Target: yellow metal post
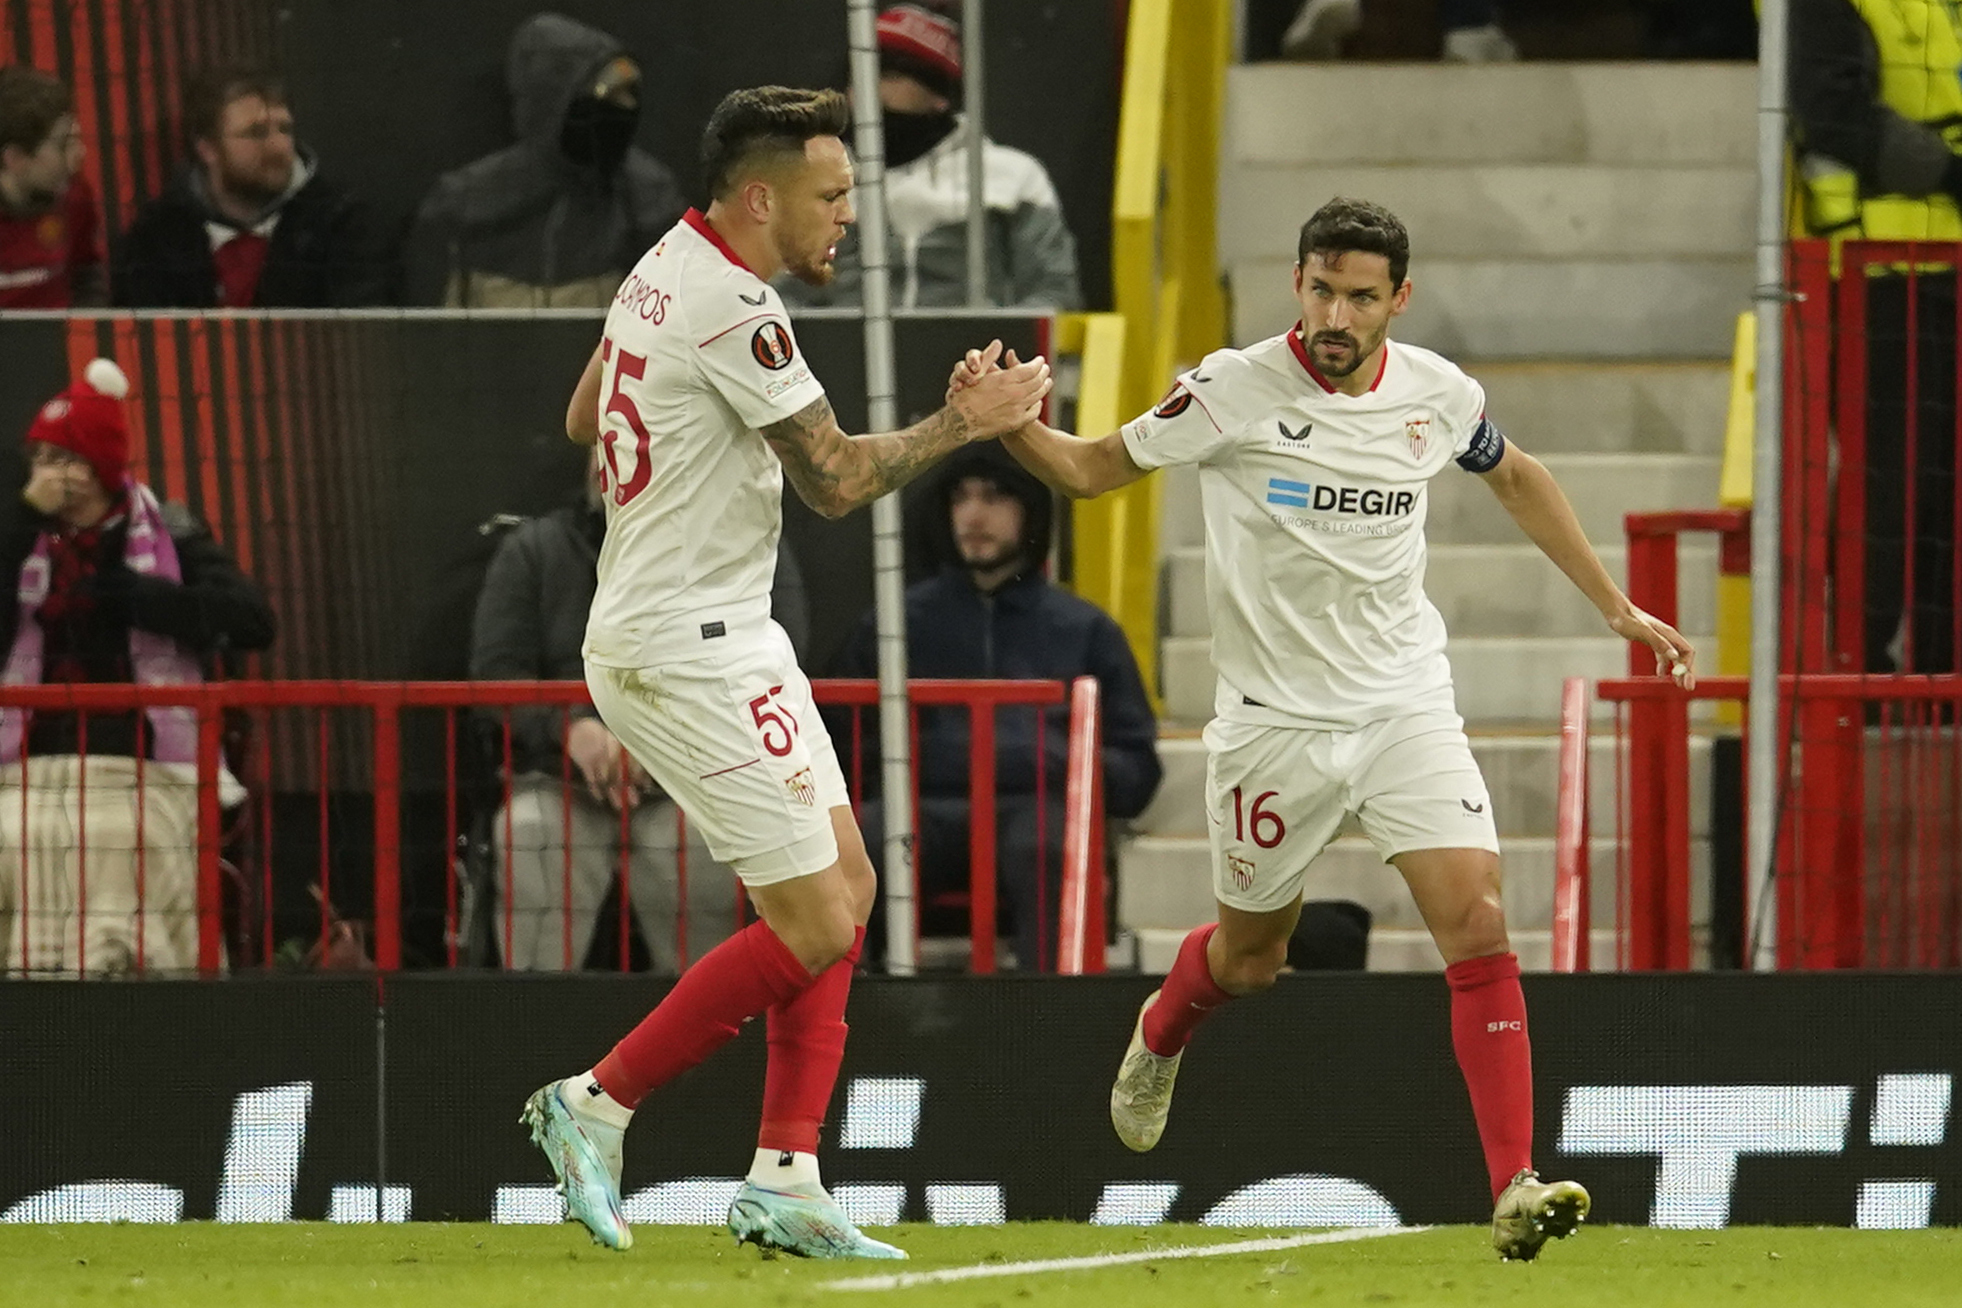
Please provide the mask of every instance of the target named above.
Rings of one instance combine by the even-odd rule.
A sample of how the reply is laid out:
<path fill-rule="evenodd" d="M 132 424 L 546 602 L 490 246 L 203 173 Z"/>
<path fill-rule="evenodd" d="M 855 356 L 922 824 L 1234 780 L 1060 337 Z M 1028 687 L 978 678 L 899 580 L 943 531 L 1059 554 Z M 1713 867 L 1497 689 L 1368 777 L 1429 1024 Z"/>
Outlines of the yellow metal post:
<path fill-rule="evenodd" d="M 1751 508 L 1756 366 L 1756 320 L 1753 312 L 1740 313 L 1735 327 L 1730 390 L 1720 482 L 1720 503 L 1727 508 Z M 1722 572 L 1721 565 L 1716 584 L 1716 672 L 1723 676 L 1748 676 L 1751 641 L 1751 581 L 1749 572 L 1739 575 Z M 1729 727 L 1742 724 L 1742 705 L 1726 700 L 1717 706 L 1717 721 Z"/>
<path fill-rule="evenodd" d="M 1132 0 L 1127 38 L 1113 204 L 1113 323 L 1088 315 L 1083 326 L 1084 385 L 1079 434 L 1098 438 L 1152 406 L 1176 372 L 1224 342 L 1224 304 L 1216 258 L 1216 185 L 1225 76 L 1231 53 L 1232 7 L 1221 0 Z M 1109 611 L 1126 633 L 1149 688 L 1158 687 L 1158 478 L 1146 478 L 1121 491 L 1074 507 L 1075 583 L 1079 593 Z"/>

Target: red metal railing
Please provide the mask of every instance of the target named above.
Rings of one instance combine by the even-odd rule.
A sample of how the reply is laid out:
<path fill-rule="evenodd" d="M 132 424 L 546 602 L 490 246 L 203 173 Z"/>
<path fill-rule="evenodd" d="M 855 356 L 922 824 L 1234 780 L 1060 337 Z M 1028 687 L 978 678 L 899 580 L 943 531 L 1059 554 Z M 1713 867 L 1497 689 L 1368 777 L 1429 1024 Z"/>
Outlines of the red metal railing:
<path fill-rule="evenodd" d="M 1682 694 L 1644 698 L 1629 714 L 1625 804 L 1642 820 L 1632 820 L 1626 834 L 1630 864 L 1642 872 L 1618 883 L 1623 916 L 1618 926 L 1629 966 L 1639 970 L 1688 968 L 1690 960 L 1688 937 L 1675 934 L 1666 924 L 1688 920 L 1690 889 L 1690 839 L 1688 699 Z M 1684 532 L 1711 532 L 1720 536 L 1720 572 L 1749 572 L 1749 513 L 1739 509 L 1628 514 L 1625 521 L 1628 543 L 1628 594 L 1635 604 L 1668 624 L 1679 625 L 1678 543 Z M 1656 671 L 1654 655 L 1645 646 L 1629 644 L 1629 675 L 1636 678 Z"/>
<path fill-rule="evenodd" d="M 1962 691 L 1962 552 L 1955 541 L 1962 513 L 1962 380 L 1954 345 L 1962 336 L 1962 296 L 1955 293 L 1962 243 L 1797 241 L 1787 251 L 1792 296 L 1783 322 L 1785 428 L 1782 432 L 1780 692 L 1777 735 L 1776 821 L 1777 957 L 1784 967 L 1962 966 Z M 1742 679 L 1706 678 L 1692 696 L 1647 678 L 1602 684 L 1598 693 L 1617 707 L 1626 826 L 1618 835 L 1624 961 L 1635 968 L 1686 967 L 1690 961 L 1689 699 L 1744 699 Z M 1748 572 L 1747 517 L 1720 512 L 1629 516 L 1629 591 L 1635 602 L 1673 623 L 1676 613 L 1676 537 L 1685 530 L 1720 533 L 1723 572 Z M 1634 652 L 1630 674 L 1646 674 L 1646 653 Z"/>
<path fill-rule="evenodd" d="M 1949 724 L 1962 704 L 1962 676 L 1784 675 L 1779 679 L 1790 783 L 1781 797 L 1774 864 L 1779 967 L 1805 969 L 1875 966 L 1953 967 L 1962 962 L 1962 902 L 1958 902 L 1954 814 L 1962 779 L 1962 735 Z M 1628 787 L 1616 865 L 1630 910 L 1623 921 L 1628 965 L 1639 970 L 1688 967 L 1693 933 L 1687 883 L 1675 884 L 1690 860 L 1687 824 L 1667 843 L 1653 836 L 1671 810 L 1688 811 L 1688 722 L 1677 711 L 1687 699 L 1746 702 L 1749 680 L 1739 677 L 1704 678 L 1688 693 L 1661 678 L 1604 681 L 1595 688 L 1600 699 L 1617 704 L 1629 725 L 1627 767 L 1634 767 L 1633 722 L 1646 714 L 1664 755 L 1663 798 Z M 1879 895 L 1900 895 L 1899 931 L 1875 919 Z M 1876 799 L 1892 804 L 1903 820 L 1870 823 L 1869 806 Z M 1829 721 L 1836 730 L 1792 733 L 1795 721 Z M 1889 722 L 1906 723 L 1889 750 Z M 1674 728 L 1654 726 L 1666 708 Z M 1881 722 L 1867 727 L 1870 707 Z"/>
<path fill-rule="evenodd" d="M 1918 559 L 1917 547 L 1929 517 L 1947 515 L 1948 525 L 1927 530 L 1951 535 L 1962 518 L 1962 481 L 1950 474 L 1962 452 L 1962 371 L 1955 367 L 1954 341 L 1962 337 L 1962 299 L 1949 288 L 1945 307 L 1934 292 L 1935 281 L 1951 288 L 1962 250 L 1957 242 L 1793 241 L 1787 255 L 1793 297 L 1787 319 L 1783 603 L 1787 621 L 1783 671 L 1844 673 L 1890 671 L 1867 667 L 1869 553 L 1883 536 L 1902 541 L 1900 586 L 1908 608 L 1944 609 L 1951 652 L 1962 649 L 1962 571 L 1950 558 L 1941 577 L 1917 577 L 1917 570 L 1942 558 Z M 1898 416 L 1898 429 L 1876 433 L 1874 358 L 1891 357 L 1900 364 L 1900 396 L 1879 395 Z M 1902 495 L 1900 505 L 1869 503 L 1877 435 Z M 1932 664 L 1917 648 L 1917 624 L 1909 619 L 1902 628 L 1899 672 L 1942 674 L 1956 669 Z M 1900 295 L 1900 317 L 1876 321 L 1873 298 L 1883 285 Z M 1953 378 L 1938 391 L 1923 380 Z"/>
<path fill-rule="evenodd" d="M 1962 297 L 1955 292 L 1962 245 L 1954 242 L 1793 242 L 1788 265 L 1793 294 L 1787 318 L 1781 673 L 1801 675 L 1808 689 L 1782 700 L 1778 735 L 1792 747 L 1781 781 L 1781 878 L 1780 907 L 1796 896 L 1796 922 L 1781 921 L 1779 956 L 1785 966 L 1954 966 L 1962 962 L 1955 849 L 1962 844 L 1962 756 L 1953 727 L 1958 707 L 1943 687 L 1962 667 L 1962 553 L 1956 545 L 1962 510 L 1962 377 L 1955 350 L 1962 333 Z M 1865 684 L 1842 696 L 1831 677 L 1857 678 Z"/>
<path fill-rule="evenodd" d="M 319 713 L 322 945 L 332 916 L 327 873 L 331 863 L 327 785 L 327 709 L 364 714 L 369 725 L 374 877 L 374 962 L 387 971 L 402 966 L 402 714 L 411 709 L 446 710 L 445 746 L 449 783 L 445 831 L 452 851 L 457 840 L 455 710 L 541 705 L 567 708 L 591 703 L 583 683 L 467 682 L 234 681 L 194 686 L 58 685 L 0 687 L 0 708 L 80 713 L 85 751 L 87 716 L 161 707 L 187 707 L 197 716 L 197 969 L 207 977 L 223 971 L 223 821 L 218 781 L 222 764 L 224 716 L 228 711 L 312 710 Z M 1063 682 L 915 681 L 909 684 L 917 737 L 917 713 L 922 706 L 967 707 L 970 715 L 971 885 L 970 912 L 974 971 L 993 971 L 997 918 L 995 710 L 1006 705 L 1058 705 L 1066 699 Z M 1060 971 L 1103 971 L 1104 863 L 1097 688 L 1085 677 L 1069 690 L 1071 715 L 1061 892 L 1066 909 Z M 818 681 L 812 687 L 818 704 L 861 707 L 877 704 L 877 684 L 871 681 Z M 445 896 L 451 963 L 456 962 L 457 898 L 453 868 Z M 1036 773 L 1039 789 L 1045 772 L 1039 758 Z"/>
<path fill-rule="evenodd" d="M 1101 719 L 1100 686 L 1093 677 L 1079 677 L 1072 685 L 1064 852 L 1058 933 L 1057 971 L 1068 976 L 1105 971 L 1105 897 L 1102 889 L 1105 840 L 1101 755 Z"/>
<path fill-rule="evenodd" d="M 1590 968 L 1590 901 L 1591 889 L 1588 762 L 1590 698 L 1584 678 L 1567 678 L 1563 683 L 1556 825 L 1555 876 L 1552 927 L 1552 969 L 1556 972 L 1585 972 Z"/>
<path fill-rule="evenodd" d="M 997 837 L 995 709 L 1010 706 L 1045 706 L 1064 702 L 1065 685 L 1058 681 L 978 681 L 919 679 L 909 682 L 914 746 L 914 809 L 918 813 L 918 712 L 921 707 L 967 707 L 969 712 L 970 970 L 990 974 L 996 969 L 995 945 L 999 890 Z M 1069 755 L 1061 894 L 1066 913 L 1073 893 L 1088 908 L 1059 924 L 1058 961 L 1074 955 L 1076 972 L 1104 971 L 1103 924 L 1104 870 L 1098 689 L 1093 678 L 1081 677 L 1070 688 Z M 878 705 L 878 683 L 868 680 L 814 680 L 812 693 L 819 704 L 860 708 Z M 1038 716 L 1036 785 L 1037 845 L 1042 848 L 1047 805 L 1043 739 Z M 862 777 L 848 777 L 854 797 L 862 790 Z M 852 749 L 855 766 L 863 751 Z"/>

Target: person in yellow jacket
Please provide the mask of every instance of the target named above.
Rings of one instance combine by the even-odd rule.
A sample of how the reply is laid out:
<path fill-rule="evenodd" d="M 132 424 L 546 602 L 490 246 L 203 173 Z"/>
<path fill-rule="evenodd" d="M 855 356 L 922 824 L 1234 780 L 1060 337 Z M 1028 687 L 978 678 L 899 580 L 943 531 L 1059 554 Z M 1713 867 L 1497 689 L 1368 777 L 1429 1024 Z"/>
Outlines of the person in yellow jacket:
<path fill-rule="evenodd" d="M 1962 242 L 1962 14 L 1953 0 L 1790 0 L 1791 95 L 1797 176 L 1794 235 L 1848 240 Z M 1868 268 L 1867 334 L 1865 671 L 1947 672 L 1956 670 L 1955 483 L 1958 436 L 1956 255 L 1931 249 L 1926 260 Z M 1913 378 L 1915 420 L 1910 451 L 1909 378 Z M 1910 290 L 1913 298 L 1913 339 L 1908 338 Z"/>

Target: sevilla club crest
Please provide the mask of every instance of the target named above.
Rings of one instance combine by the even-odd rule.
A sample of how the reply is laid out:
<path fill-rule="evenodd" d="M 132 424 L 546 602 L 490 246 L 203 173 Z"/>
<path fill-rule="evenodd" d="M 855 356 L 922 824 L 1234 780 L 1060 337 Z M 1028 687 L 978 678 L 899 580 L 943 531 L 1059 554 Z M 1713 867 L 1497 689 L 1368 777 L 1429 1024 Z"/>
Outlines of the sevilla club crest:
<path fill-rule="evenodd" d="M 1404 421 L 1405 432 L 1413 459 L 1421 460 L 1427 452 L 1430 435 L 1431 417 L 1427 415 L 1414 415 L 1406 417 Z"/>

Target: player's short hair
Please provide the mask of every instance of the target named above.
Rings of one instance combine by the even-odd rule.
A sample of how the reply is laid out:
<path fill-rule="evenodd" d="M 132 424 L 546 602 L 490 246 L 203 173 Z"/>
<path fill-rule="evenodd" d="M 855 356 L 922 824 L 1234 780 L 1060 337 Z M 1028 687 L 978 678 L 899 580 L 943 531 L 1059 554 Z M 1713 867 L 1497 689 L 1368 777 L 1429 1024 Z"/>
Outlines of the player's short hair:
<path fill-rule="evenodd" d="M 1386 208 L 1367 201 L 1338 197 L 1321 206 L 1301 228 L 1298 245 L 1298 263 L 1305 264 L 1310 254 L 1328 256 L 1351 252 L 1373 253 L 1387 258 L 1393 290 L 1402 286 L 1409 264 L 1409 236 L 1402 222 Z"/>
<path fill-rule="evenodd" d="M 724 97 L 711 116 L 704 133 L 701 154 L 703 178 L 711 200 L 729 194 L 738 179 L 758 161 L 773 156 L 802 155 L 807 141 L 820 136 L 844 136 L 851 118 L 845 95 L 835 90 L 818 90 L 773 86 L 740 89 Z"/>
<path fill-rule="evenodd" d="M 196 75 L 187 87 L 182 108 L 184 130 L 192 141 L 214 141 L 218 137 L 225 110 L 235 101 L 248 97 L 260 97 L 270 106 L 286 106 L 288 102 L 283 80 L 266 69 L 249 66 L 231 65 L 210 68 Z"/>
<path fill-rule="evenodd" d="M 72 111 L 72 97 L 67 87 L 58 79 L 37 69 L 21 66 L 0 67 L 0 147 L 14 146 L 30 153 L 40 148 L 48 139 L 58 121 Z"/>

